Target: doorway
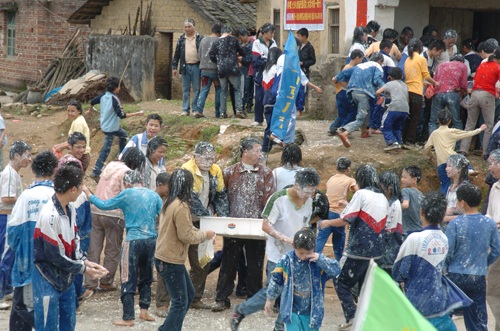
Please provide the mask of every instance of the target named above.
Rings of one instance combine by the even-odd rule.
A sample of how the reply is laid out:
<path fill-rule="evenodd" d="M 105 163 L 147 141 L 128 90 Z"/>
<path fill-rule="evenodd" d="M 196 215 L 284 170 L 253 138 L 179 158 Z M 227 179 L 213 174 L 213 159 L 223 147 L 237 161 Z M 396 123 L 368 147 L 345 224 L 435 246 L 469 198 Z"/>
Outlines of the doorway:
<path fill-rule="evenodd" d="M 172 73 L 173 33 L 168 33 L 160 32 L 155 35 L 158 41 L 156 52 L 155 81 L 156 90 L 156 94 L 158 98 L 163 98 L 171 100 L 172 96 Z"/>

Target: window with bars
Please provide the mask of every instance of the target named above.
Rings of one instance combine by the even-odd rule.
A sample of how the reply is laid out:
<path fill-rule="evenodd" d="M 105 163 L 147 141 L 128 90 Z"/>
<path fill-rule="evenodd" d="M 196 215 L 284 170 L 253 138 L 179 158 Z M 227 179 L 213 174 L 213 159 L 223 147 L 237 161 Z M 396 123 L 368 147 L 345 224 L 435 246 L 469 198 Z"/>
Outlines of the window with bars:
<path fill-rule="evenodd" d="M 339 25 L 340 9 L 338 8 L 329 8 L 328 10 L 329 24 L 329 40 L 330 44 L 331 44 L 329 48 L 333 54 L 339 54 L 339 48 L 340 34 L 339 36 L 340 23 Z"/>
<path fill-rule="evenodd" d="M 277 45 L 277 47 L 282 48 L 280 40 L 281 28 L 280 11 L 279 9 L 275 9 L 274 11 L 273 20 L 273 24 L 276 28 L 275 32 L 274 39 Z"/>
<path fill-rule="evenodd" d="M 7 34 L 7 56 L 12 57 L 16 56 L 15 55 L 15 45 L 16 29 L 15 25 L 16 17 L 16 13 L 14 12 L 7 11 L 6 15 L 7 17 L 7 26 L 6 30 Z"/>

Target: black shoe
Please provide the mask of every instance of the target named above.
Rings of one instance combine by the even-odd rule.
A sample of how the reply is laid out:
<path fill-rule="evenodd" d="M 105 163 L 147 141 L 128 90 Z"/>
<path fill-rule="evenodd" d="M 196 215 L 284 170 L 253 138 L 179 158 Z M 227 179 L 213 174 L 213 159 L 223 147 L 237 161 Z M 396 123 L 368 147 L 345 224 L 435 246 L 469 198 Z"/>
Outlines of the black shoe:
<path fill-rule="evenodd" d="M 233 315 L 230 321 L 230 326 L 232 331 L 237 331 L 239 326 L 241 322 L 245 316 L 237 311 L 237 307 L 236 305 L 233 311 Z"/>
<path fill-rule="evenodd" d="M 244 119 L 248 118 L 248 117 L 245 113 L 244 111 L 238 111 L 235 116 L 239 118 Z"/>
<path fill-rule="evenodd" d="M 214 312 L 218 312 L 222 311 L 226 309 L 229 309 L 230 307 L 231 306 L 229 301 L 216 301 L 214 305 L 212 306 L 211 311 Z"/>
<path fill-rule="evenodd" d="M 221 118 L 227 119 L 228 117 L 227 113 L 223 114 L 221 114 L 220 117 Z"/>
<path fill-rule="evenodd" d="M 335 136 L 337 133 L 336 129 L 333 131 L 328 130 L 327 132 L 328 136 Z"/>

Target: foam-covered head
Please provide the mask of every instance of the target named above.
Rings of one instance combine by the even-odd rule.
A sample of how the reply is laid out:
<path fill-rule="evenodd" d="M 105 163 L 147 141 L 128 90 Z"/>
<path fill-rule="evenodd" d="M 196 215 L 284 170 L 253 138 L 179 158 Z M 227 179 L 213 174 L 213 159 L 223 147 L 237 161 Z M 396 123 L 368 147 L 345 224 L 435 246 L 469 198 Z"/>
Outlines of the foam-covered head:
<path fill-rule="evenodd" d="M 129 147 L 131 148 L 127 148 L 122 157 L 121 161 L 125 163 L 126 166 L 132 170 L 137 170 L 142 171 L 143 168 L 145 163 L 145 155 L 141 152 L 139 148 L 135 147 Z"/>
<path fill-rule="evenodd" d="M 140 184 L 142 185 L 143 179 L 143 178 L 140 172 L 136 170 L 130 170 L 126 172 L 123 177 L 123 181 L 125 185 L 128 184 L 132 186 Z"/>
<path fill-rule="evenodd" d="M 373 166 L 364 164 L 366 165 L 364 165 L 360 166 L 356 172 L 356 181 L 359 188 L 360 189 L 368 188 L 369 187 L 380 188 L 379 183 L 379 178 L 378 174 L 376 170 Z"/>
<path fill-rule="evenodd" d="M 302 229 L 298 231 L 295 234 L 293 239 L 294 249 L 303 249 L 309 251 L 314 251 L 316 244 L 316 236 L 314 232 L 309 229 Z"/>
<path fill-rule="evenodd" d="M 349 158 L 345 157 L 339 157 L 337 160 L 336 166 L 338 171 L 343 172 L 347 171 L 351 166 L 351 161 Z"/>
<path fill-rule="evenodd" d="M 53 180 L 54 188 L 55 192 L 60 194 L 68 192 L 72 188 L 76 187 L 77 190 L 81 189 L 82 181 L 83 181 L 84 173 L 82 169 L 71 165 L 64 165 L 58 170 L 54 176 Z"/>
<path fill-rule="evenodd" d="M 35 177 L 49 177 L 53 176 L 54 172 L 58 165 L 58 161 L 56 157 L 52 152 L 48 151 L 39 152 L 33 160 L 31 167 L 32 171 L 35 175 Z"/>

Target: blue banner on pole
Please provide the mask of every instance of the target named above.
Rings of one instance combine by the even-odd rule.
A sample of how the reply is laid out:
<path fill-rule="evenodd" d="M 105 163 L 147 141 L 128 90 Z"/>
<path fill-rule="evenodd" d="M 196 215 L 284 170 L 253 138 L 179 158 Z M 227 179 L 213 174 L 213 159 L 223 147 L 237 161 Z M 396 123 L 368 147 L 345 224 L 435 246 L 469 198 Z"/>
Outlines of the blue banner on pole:
<path fill-rule="evenodd" d="M 298 49 L 295 38 L 290 30 L 285 46 L 284 53 L 284 61 L 281 76 L 278 95 L 273 110 L 271 125 L 271 132 L 282 140 L 284 140 L 295 103 L 296 98 L 299 90 L 300 80 L 300 63 L 298 53 Z M 278 68 L 277 75 L 280 75 Z"/>

